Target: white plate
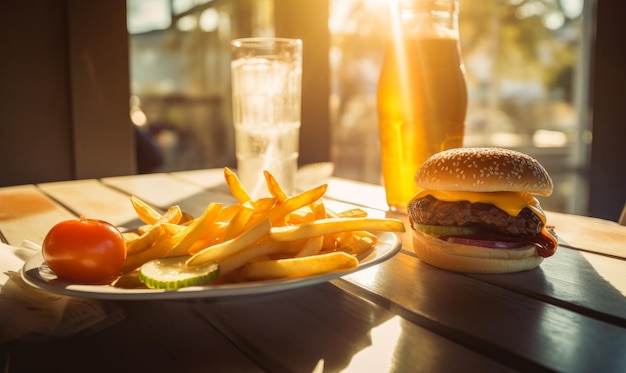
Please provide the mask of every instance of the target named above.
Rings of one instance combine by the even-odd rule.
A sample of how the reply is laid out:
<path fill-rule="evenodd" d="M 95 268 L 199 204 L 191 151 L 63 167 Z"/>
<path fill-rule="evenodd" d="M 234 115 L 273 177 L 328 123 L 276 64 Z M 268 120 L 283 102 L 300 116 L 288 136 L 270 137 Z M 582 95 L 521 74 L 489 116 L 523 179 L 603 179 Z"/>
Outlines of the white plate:
<path fill-rule="evenodd" d="M 24 265 L 21 271 L 22 278 L 30 285 L 47 291 L 63 295 L 97 299 L 120 300 L 182 299 L 189 298 L 207 298 L 233 296 L 266 293 L 313 285 L 331 280 L 366 268 L 385 261 L 397 253 L 401 247 L 400 239 L 395 233 L 387 232 L 378 233 L 378 243 L 361 259 L 358 267 L 351 270 L 310 277 L 300 278 L 249 282 L 243 283 L 201 286 L 187 287 L 176 290 L 136 289 L 119 288 L 107 285 L 90 285 L 74 284 L 62 281 L 44 264 L 42 256 L 38 254 L 30 258 Z"/>

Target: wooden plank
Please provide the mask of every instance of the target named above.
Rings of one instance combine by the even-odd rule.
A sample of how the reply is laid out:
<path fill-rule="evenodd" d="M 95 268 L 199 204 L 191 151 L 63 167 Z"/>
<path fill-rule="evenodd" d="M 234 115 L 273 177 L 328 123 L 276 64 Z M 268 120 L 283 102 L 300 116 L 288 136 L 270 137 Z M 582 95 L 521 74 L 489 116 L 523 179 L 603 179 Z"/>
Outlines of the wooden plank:
<path fill-rule="evenodd" d="M 473 346 L 474 350 L 488 355 L 495 360 L 514 368 L 524 370 L 549 369 L 561 371 L 613 371 L 618 367 L 626 367 L 626 357 L 622 350 L 626 342 L 626 334 L 623 327 L 609 324 L 569 310 L 528 297 L 522 294 L 429 266 L 409 255 L 401 254 L 378 266 L 344 277 L 359 294 L 374 301 L 390 302 L 400 315 L 460 343 Z M 547 276 L 546 286 L 551 286 L 552 277 Z"/>
<path fill-rule="evenodd" d="M 93 179 L 64 182 L 46 183 L 37 185 L 41 190 L 73 211 L 76 215 L 88 218 L 103 220 L 111 223 L 119 227 L 134 228 L 144 224 L 138 219 L 130 201 L 130 197 L 126 194 L 120 192 L 104 185 L 97 180 Z"/>
<path fill-rule="evenodd" d="M 172 176 L 179 178 L 193 184 L 195 184 L 205 189 L 214 189 L 222 191 L 227 194 L 231 194 L 226 184 L 224 174 L 224 169 L 220 168 L 221 169 L 206 169 L 200 170 L 182 171 L 171 173 Z"/>
<path fill-rule="evenodd" d="M 507 368 L 483 356 L 420 327 L 379 306 L 343 291 L 330 283 L 258 296 L 232 298 L 193 304 L 198 312 L 269 372 L 311 372 L 322 359 L 325 372 L 443 371 L 462 371 L 470 367 L 478 371 L 507 371 Z"/>
<path fill-rule="evenodd" d="M 168 208 L 174 205 L 179 205 L 182 210 L 195 216 L 199 216 L 210 202 L 218 202 L 229 205 L 235 202 L 233 198 L 221 193 L 213 192 L 208 191 L 197 185 L 192 184 L 168 174 L 161 173 L 136 176 L 128 176 L 105 178 L 100 180 L 105 184 L 121 190 L 130 195 L 134 195 L 164 211 Z"/>
<path fill-rule="evenodd" d="M 548 224 L 555 226 L 555 230 L 559 237 L 559 241 L 564 245 L 582 250 L 615 256 L 626 259 L 626 226 L 622 226 L 615 222 L 595 218 L 571 215 L 553 212 L 547 212 Z"/>
<path fill-rule="evenodd" d="M 351 203 L 360 206 L 364 206 L 377 209 L 384 211 L 389 210 L 386 201 L 385 192 L 382 186 L 359 182 L 335 177 L 332 177 L 328 182 L 327 196 L 337 200 Z"/>
<path fill-rule="evenodd" d="M 171 302 L 148 301 L 144 302 L 120 302 L 126 318 L 121 322 L 101 331 L 96 334 L 75 336 L 45 343 L 12 343 L 10 350 L 10 359 L 8 372 L 41 372 L 48 371 L 81 372 L 201 372 L 209 370 L 213 372 L 263 372 L 261 368 L 197 314 L 188 302 Z"/>
<path fill-rule="evenodd" d="M 546 259 L 538 269 L 532 271 L 501 275 L 471 275 L 471 277 L 517 292 L 527 294 L 541 300 L 568 308 L 576 311 L 626 328 L 626 270 L 626 261 L 595 254 L 577 251 L 562 246 L 554 256 Z"/>
<path fill-rule="evenodd" d="M 236 204 L 238 201 L 233 196 L 225 180 L 224 169 L 220 168 L 221 169 L 210 169 L 174 172 L 170 174 L 174 177 L 196 185 L 208 190 L 212 193 L 220 194 L 224 196 L 218 197 L 218 200 L 226 204 Z"/>
<path fill-rule="evenodd" d="M 25 240 L 33 241 L 38 244 L 42 243 L 47 233 L 53 225 L 63 220 L 69 219 L 75 216 L 45 195 L 33 185 L 26 185 L 24 186 L 6 187 L 0 189 L 0 231 L 8 243 L 15 246 L 19 245 Z"/>

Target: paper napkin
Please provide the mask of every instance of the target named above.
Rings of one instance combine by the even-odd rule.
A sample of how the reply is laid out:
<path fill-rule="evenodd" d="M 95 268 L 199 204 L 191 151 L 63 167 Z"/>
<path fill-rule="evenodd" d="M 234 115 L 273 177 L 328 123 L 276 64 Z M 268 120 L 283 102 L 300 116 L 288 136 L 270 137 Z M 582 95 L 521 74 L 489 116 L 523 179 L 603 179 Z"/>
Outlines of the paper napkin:
<path fill-rule="evenodd" d="M 16 247 L 0 243 L 0 344 L 15 340 L 38 341 L 64 337 L 83 332 L 100 330 L 123 319 L 124 314 L 121 308 L 115 303 L 104 303 L 96 300 L 58 295 L 32 287 L 23 280 L 19 272 L 25 261 L 40 250 L 36 244 L 26 241 L 20 247 Z"/>

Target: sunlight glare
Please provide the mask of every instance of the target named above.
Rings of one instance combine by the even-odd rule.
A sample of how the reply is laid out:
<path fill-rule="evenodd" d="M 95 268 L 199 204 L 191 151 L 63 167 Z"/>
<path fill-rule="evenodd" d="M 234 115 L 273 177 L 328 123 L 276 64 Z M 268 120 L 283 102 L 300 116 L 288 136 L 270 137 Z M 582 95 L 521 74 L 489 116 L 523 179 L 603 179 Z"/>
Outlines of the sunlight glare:
<path fill-rule="evenodd" d="M 136 108 L 137 109 L 131 109 L 131 120 L 136 126 L 141 127 L 145 126 L 147 123 L 147 117 L 144 112 L 140 109 Z"/>
<path fill-rule="evenodd" d="M 218 29 L 219 25 L 219 13 L 214 8 L 210 8 L 203 11 L 200 17 L 200 27 L 203 31 L 208 32 L 212 32 Z"/>
<path fill-rule="evenodd" d="M 192 31 L 197 25 L 197 21 L 195 17 L 191 15 L 187 15 L 187 16 L 182 17 L 178 20 L 176 24 L 177 28 L 181 31 Z"/>
<path fill-rule="evenodd" d="M 402 320 L 399 316 L 395 316 L 382 324 L 376 327 L 371 330 L 371 345 L 362 350 L 353 356 L 348 367 L 342 372 L 387 372 L 392 371 L 396 346 L 401 336 L 402 328 L 401 324 Z"/>
<path fill-rule="evenodd" d="M 533 145 L 539 148 L 554 147 L 562 147 L 566 146 L 568 141 L 565 133 L 561 131 L 545 130 L 539 130 L 535 131 L 533 135 Z"/>
<path fill-rule="evenodd" d="M 623 273 L 619 273 L 614 270 L 609 264 L 612 262 L 601 256 L 584 252 L 580 252 L 587 261 L 594 269 L 598 274 L 600 276 L 624 296 L 626 296 L 626 278 Z"/>
<path fill-rule="evenodd" d="M 349 278 L 362 286 L 370 288 L 376 285 L 380 278 L 380 276 L 378 273 L 380 266 L 372 266 L 372 267 L 356 272 L 352 274 L 348 275 Z"/>
<path fill-rule="evenodd" d="M 578 17 L 582 14 L 584 6 L 584 0 L 560 0 L 561 6 L 565 14 L 568 18 L 573 19 Z"/>
<path fill-rule="evenodd" d="M 555 12 L 550 12 L 544 15 L 543 18 L 543 22 L 545 27 L 551 30 L 556 30 L 562 27 L 565 23 L 565 18 L 563 14 L 564 13 L 553 11 Z"/>
<path fill-rule="evenodd" d="M 171 22 L 170 13 L 170 8 L 167 0 L 128 0 L 127 3 L 128 20 L 127 25 L 128 31 L 132 34 L 148 32 L 154 30 L 162 30 L 168 28 Z"/>
<path fill-rule="evenodd" d="M 415 116 L 412 112 L 413 105 L 411 103 L 411 98 L 408 75 L 408 70 L 406 52 L 403 41 L 404 37 L 402 28 L 401 11 L 398 5 L 398 1 L 389 1 L 393 44 L 395 50 L 396 62 L 398 65 L 399 74 L 402 78 L 400 82 L 400 88 L 402 101 L 402 107 L 407 111 L 404 115 L 408 118 L 412 118 Z"/>

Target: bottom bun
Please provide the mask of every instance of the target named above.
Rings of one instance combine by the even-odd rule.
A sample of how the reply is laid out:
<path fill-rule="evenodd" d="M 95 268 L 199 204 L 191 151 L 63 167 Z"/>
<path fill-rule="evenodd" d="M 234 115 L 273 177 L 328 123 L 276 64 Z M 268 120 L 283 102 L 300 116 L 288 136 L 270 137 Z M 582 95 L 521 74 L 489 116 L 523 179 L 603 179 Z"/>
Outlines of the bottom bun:
<path fill-rule="evenodd" d="M 539 266 L 544 258 L 537 255 L 535 247 L 531 245 L 516 249 L 493 249 L 457 244 L 442 240 L 434 236 L 413 230 L 413 248 L 418 257 L 425 262 L 433 266 L 450 271 L 473 273 L 510 273 L 531 270 Z"/>

